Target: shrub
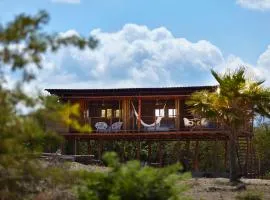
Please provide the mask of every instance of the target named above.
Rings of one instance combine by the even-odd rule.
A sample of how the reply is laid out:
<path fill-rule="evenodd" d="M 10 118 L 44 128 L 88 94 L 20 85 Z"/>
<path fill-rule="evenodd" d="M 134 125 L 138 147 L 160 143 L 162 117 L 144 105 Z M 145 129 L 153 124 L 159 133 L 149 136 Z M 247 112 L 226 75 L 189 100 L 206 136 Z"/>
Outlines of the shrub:
<path fill-rule="evenodd" d="M 138 200 L 142 199 L 147 200 L 180 199 L 187 199 L 183 197 L 182 193 L 188 189 L 186 185 L 180 183 L 180 181 L 189 177 L 189 174 L 178 174 L 177 171 L 182 167 L 178 164 L 160 169 L 149 167 L 142 167 L 138 161 L 130 161 L 125 164 L 120 164 L 116 153 L 106 153 L 104 156 L 104 160 L 111 169 L 107 172 L 81 172 L 81 176 L 83 180 L 79 187 L 77 189 L 79 199 L 84 200 L 88 199 L 115 200 L 113 199 L 122 200 L 120 199 Z"/>

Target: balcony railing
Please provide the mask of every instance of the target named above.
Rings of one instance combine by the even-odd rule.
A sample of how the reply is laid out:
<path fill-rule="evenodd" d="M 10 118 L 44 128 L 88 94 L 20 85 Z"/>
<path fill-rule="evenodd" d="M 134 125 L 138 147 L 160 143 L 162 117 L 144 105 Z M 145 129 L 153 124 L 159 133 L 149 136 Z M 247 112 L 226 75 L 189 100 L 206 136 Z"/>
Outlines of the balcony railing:
<path fill-rule="evenodd" d="M 125 133 L 148 132 L 167 132 L 180 131 L 207 130 L 215 130 L 219 129 L 220 130 L 224 129 L 224 128 L 215 123 L 211 123 L 211 125 L 207 126 L 203 126 L 198 123 L 193 126 L 189 127 L 185 126 L 183 121 L 180 121 L 184 119 L 177 116 L 166 116 L 162 118 L 159 124 L 155 124 L 157 117 L 153 116 L 141 116 L 142 121 L 146 124 L 139 123 L 136 117 L 131 116 L 128 120 L 124 122 L 124 120 L 120 117 L 107 118 L 101 117 L 90 117 L 86 119 L 84 119 L 83 123 L 88 123 L 92 127 L 93 133 L 108 133 L 112 132 Z M 112 130 L 112 125 L 117 122 L 123 122 L 123 123 L 120 129 L 116 130 Z M 96 123 L 98 123 L 99 122 L 106 123 L 106 128 L 99 130 L 95 127 Z M 145 124 L 151 125 L 152 126 L 144 126 Z M 71 130 L 70 130 L 70 132 L 75 132 Z"/>

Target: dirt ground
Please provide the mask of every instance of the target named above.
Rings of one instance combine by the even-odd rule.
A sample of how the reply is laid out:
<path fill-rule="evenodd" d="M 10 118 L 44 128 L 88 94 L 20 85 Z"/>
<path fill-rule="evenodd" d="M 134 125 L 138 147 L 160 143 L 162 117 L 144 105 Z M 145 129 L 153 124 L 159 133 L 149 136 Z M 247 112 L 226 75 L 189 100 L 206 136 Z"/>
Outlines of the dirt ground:
<path fill-rule="evenodd" d="M 248 191 L 256 193 L 261 193 L 263 197 L 263 199 L 268 200 L 270 200 L 270 180 L 252 179 L 241 179 L 241 181 L 245 184 L 238 184 L 238 186 L 231 186 L 229 183 L 228 179 L 220 178 L 200 178 L 196 179 L 194 178 L 187 181 L 190 186 L 190 190 L 184 194 L 188 195 L 186 196 L 190 196 L 195 200 L 233 200 L 238 194 L 247 192 Z"/>
<path fill-rule="evenodd" d="M 248 191 L 254 193 L 261 193 L 264 200 L 270 200 L 270 180 L 254 179 L 241 179 L 242 184 L 238 184 L 237 186 L 231 186 L 228 179 L 224 178 L 193 178 L 184 182 L 190 186 L 190 189 L 184 194 L 190 197 L 195 200 L 234 200 L 237 195 L 242 193 L 246 193 Z M 92 165 L 85 165 L 74 162 L 70 164 L 70 169 L 75 170 L 82 169 L 90 171 L 107 171 L 109 168 Z"/>

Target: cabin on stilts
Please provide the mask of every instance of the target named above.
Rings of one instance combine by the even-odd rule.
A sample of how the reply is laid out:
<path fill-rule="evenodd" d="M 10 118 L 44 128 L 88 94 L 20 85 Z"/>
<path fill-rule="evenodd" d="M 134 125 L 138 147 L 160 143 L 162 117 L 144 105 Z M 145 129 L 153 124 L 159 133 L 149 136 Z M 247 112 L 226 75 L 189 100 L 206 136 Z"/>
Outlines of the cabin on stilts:
<path fill-rule="evenodd" d="M 55 95 L 59 97 L 60 102 L 80 105 L 80 110 L 81 114 L 78 120 L 82 124 L 89 124 L 92 128 L 92 133 L 80 133 L 71 127 L 59 128 L 55 129 L 65 138 L 66 144 L 61 150 L 67 154 L 80 154 L 81 143 L 85 145 L 87 150 L 86 154 L 95 154 L 96 159 L 100 160 L 103 152 L 108 150 L 104 148 L 104 143 L 123 142 L 133 142 L 135 147 L 135 158 L 140 160 L 142 143 L 147 146 L 147 157 L 148 164 L 155 164 L 161 166 L 166 165 L 164 153 L 166 142 L 173 141 L 180 141 L 185 143 L 185 149 L 189 151 L 190 143 L 194 143 L 192 151 L 186 159 L 192 162 L 191 170 L 200 171 L 200 163 L 198 157 L 201 142 L 207 141 L 211 141 L 215 144 L 218 142 L 223 144 L 223 159 L 224 169 L 228 169 L 228 131 L 219 123 L 205 119 L 201 119 L 190 114 L 189 108 L 185 103 L 192 93 L 202 90 L 214 91 L 218 86 L 195 86 L 191 87 L 142 88 L 102 89 L 46 89 L 51 95 Z M 252 121 L 249 121 L 243 128 L 243 132 L 238 137 L 238 161 L 241 174 L 247 176 L 252 173 L 252 145 L 251 141 L 252 137 Z M 153 160 L 154 149 L 156 149 L 156 159 Z"/>

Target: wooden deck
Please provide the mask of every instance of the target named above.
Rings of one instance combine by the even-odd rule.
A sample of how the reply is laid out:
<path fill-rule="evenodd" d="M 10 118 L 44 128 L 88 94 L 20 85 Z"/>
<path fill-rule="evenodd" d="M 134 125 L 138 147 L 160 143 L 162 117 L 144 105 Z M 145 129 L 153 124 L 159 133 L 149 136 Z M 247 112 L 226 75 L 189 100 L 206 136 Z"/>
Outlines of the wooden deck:
<path fill-rule="evenodd" d="M 213 140 L 228 140 L 228 131 L 222 130 L 178 130 L 180 131 L 158 132 L 139 132 L 125 131 L 118 133 L 111 133 L 113 132 L 105 133 L 71 133 L 61 134 L 66 138 L 64 139 L 95 140 L 127 140 L 125 141 L 134 140 L 141 141 L 150 140 L 165 141 L 180 140 L 184 141 L 191 140 L 198 140 L 202 141 Z"/>

